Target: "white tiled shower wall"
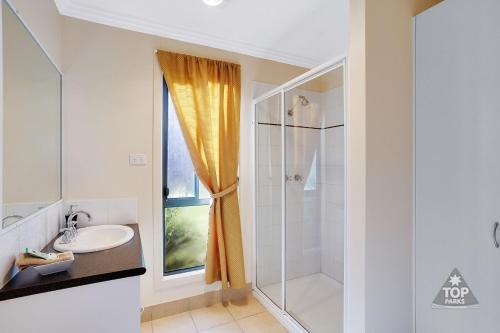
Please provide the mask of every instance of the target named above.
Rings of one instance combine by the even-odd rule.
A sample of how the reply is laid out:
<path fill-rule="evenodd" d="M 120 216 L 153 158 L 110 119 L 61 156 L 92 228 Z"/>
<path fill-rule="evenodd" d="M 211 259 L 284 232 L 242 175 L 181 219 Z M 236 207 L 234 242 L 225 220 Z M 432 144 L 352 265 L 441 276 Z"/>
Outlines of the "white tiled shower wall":
<path fill-rule="evenodd" d="M 16 257 L 21 250 L 26 247 L 30 247 L 36 249 L 41 249 L 47 245 L 50 241 L 56 237 L 62 224 L 64 214 L 68 211 L 70 205 L 78 205 L 75 209 L 87 211 L 92 215 L 93 219 L 90 224 L 81 220 L 78 227 L 83 227 L 91 225 L 137 223 L 137 198 L 117 198 L 111 199 L 69 200 L 62 203 L 59 202 L 37 212 L 26 219 L 18 223 L 0 231 L 0 286 L 4 285 L 18 272 L 14 265 Z"/>
<path fill-rule="evenodd" d="M 321 140 L 322 130 L 317 129 L 294 127 L 286 127 L 286 165 L 287 175 L 292 178 L 286 182 L 286 279 L 289 280 L 321 272 L 321 192 L 319 186 L 318 172 L 321 164 Z M 285 114 L 286 125 L 304 126 L 308 127 L 321 128 L 324 110 L 322 103 L 322 94 L 316 92 L 294 89 L 293 91 L 285 93 L 285 105 L 287 111 L 293 107 L 293 115 Z M 298 95 L 303 95 L 309 100 L 309 106 L 301 106 L 297 98 Z M 314 174 L 316 170 L 316 179 L 307 180 Z M 297 175 L 303 180 L 294 180 Z"/>
<path fill-rule="evenodd" d="M 344 136 L 344 127 L 336 127 L 332 128 L 327 128 L 322 131 L 322 149 L 320 186 L 322 191 L 321 216 L 322 226 L 321 255 L 321 272 L 342 283 L 344 279 L 344 191 L 345 165 Z M 324 121 L 324 127 L 340 125 L 344 124 L 344 91 L 340 87 L 329 91 L 323 94 L 322 104 L 325 108 Z"/>
<path fill-rule="evenodd" d="M 281 131 L 279 126 L 271 126 L 263 125 L 258 127 L 257 140 L 257 162 L 256 164 L 257 180 L 256 188 L 258 201 L 256 202 L 258 226 L 256 231 L 257 245 L 257 282 L 260 285 L 265 285 L 277 283 L 281 280 L 281 268 L 282 256 L 281 251 L 282 243 L 281 220 L 282 213 L 281 194 L 282 179 L 281 174 L 282 163 L 281 154 Z M 279 123 L 279 98 L 273 98 L 264 102 L 262 106 L 264 111 L 259 116 L 259 122 L 264 122 Z"/>
<path fill-rule="evenodd" d="M 287 173 L 291 176 L 298 174 L 304 177 L 303 182 L 289 181 L 286 188 L 287 208 L 287 232 L 286 236 L 287 280 L 321 272 L 343 283 L 344 213 L 344 127 L 327 128 L 322 130 L 288 127 L 286 132 L 287 152 Z M 281 126 L 260 125 L 258 130 L 257 185 L 258 196 L 257 209 L 258 226 L 257 231 L 257 272 L 259 285 L 266 285 L 281 282 L 281 182 L 283 178 L 281 174 Z M 297 110 L 293 116 L 286 116 L 286 123 L 305 126 L 325 127 L 343 124 L 343 88 L 336 88 L 324 93 L 296 90 L 285 96 L 287 106 L 292 105 L 292 97 L 299 94 L 306 96 L 310 102 L 320 108 L 321 116 L 314 119 L 307 110 Z M 266 101 L 260 105 L 259 122 L 280 123 L 279 112 L 279 97 Z M 305 191 L 304 187 L 315 153 L 317 176 L 315 185 Z M 272 86 L 255 83 L 256 96 L 272 88 Z"/>

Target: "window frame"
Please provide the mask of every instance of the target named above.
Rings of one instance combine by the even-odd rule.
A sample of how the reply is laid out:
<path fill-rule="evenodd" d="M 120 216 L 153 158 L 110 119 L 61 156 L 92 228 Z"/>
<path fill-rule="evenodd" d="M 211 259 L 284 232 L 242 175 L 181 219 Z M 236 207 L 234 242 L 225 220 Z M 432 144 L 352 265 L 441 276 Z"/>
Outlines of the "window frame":
<path fill-rule="evenodd" d="M 163 276 L 170 276 L 178 274 L 202 270 L 205 268 L 205 265 L 201 265 L 188 268 L 167 271 L 166 262 L 167 251 L 166 236 L 166 209 L 168 208 L 197 206 L 210 205 L 211 199 L 203 199 L 199 197 L 199 191 L 200 183 L 196 174 L 194 172 L 194 196 L 190 197 L 168 198 L 169 191 L 168 188 L 168 175 L 167 171 L 168 167 L 168 131 L 169 93 L 167 84 L 164 78 L 162 80 L 163 84 L 162 93 L 163 108 L 162 113 L 163 122 L 162 135 L 162 154 L 163 158 L 162 165 L 162 196 L 163 246 Z"/>
<path fill-rule="evenodd" d="M 211 198 L 199 198 L 200 193 L 199 192 L 200 182 L 196 174 L 193 175 L 194 179 L 194 196 L 175 198 L 168 198 L 168 175 L 167 171 L 168 167 L 168 114 L 169 110 L 168 105 L 168 96 L 169 98 L 168 86 L 163 78 L 163 150 L 163 164 L 162 168 L 163 174 L 164 204 L 164 208 L 209 205 Z"/>

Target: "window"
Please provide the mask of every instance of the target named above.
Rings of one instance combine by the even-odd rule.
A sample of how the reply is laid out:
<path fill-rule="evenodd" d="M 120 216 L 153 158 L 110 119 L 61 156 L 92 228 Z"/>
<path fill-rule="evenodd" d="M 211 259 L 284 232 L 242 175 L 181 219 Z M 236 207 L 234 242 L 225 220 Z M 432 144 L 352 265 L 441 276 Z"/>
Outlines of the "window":
<path fill-rule="evenodd" d="M 310 171 L 308 176 L 307 177 L 306 182 L 304 188 L 305 191 L 315 191 L 317 187 L 317 155 L 315 151 Z"/>
<path fill-rule="evenodd" d="M 206 252 L 208 228 L 208 219 L 210 199 L 209 193 L 199 181 L 195 173 L 189 154 L 167 86 L 164 80 L 163 85 L 163 187 L 164 234 L 164 275 L 170 275 L 204 268 Z"/>

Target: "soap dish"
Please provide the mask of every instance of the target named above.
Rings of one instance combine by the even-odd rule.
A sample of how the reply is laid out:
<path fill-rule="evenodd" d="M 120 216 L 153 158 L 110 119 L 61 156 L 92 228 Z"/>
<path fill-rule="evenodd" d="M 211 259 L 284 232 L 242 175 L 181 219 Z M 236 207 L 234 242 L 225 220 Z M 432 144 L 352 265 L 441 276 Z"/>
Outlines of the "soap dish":
<path fill-rule="evenodd" d="M 74 257 L 73 259 L 70 259 L 49 264 L 42 265 L 32 266 L 39 274 L 44 276 L 68 270 L 71 265 L 72 265 L 74 261 Z"/>

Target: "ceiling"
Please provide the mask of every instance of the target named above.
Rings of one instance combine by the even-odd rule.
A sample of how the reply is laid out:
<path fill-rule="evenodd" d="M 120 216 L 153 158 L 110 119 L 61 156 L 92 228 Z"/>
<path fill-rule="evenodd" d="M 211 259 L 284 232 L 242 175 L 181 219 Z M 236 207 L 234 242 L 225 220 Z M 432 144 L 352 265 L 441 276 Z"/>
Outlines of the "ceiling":
<path fill-rule="evenodd" d="M 107 25 L 231 51 L 262 58 L 305 67 L 313 67 L 333 58 L 347 54 L 348 36 L 348 0 L 227 0 L 219 7 L 209 7 L 199 0 L 55 0 L 60 13 L 64 15 Z"/>

